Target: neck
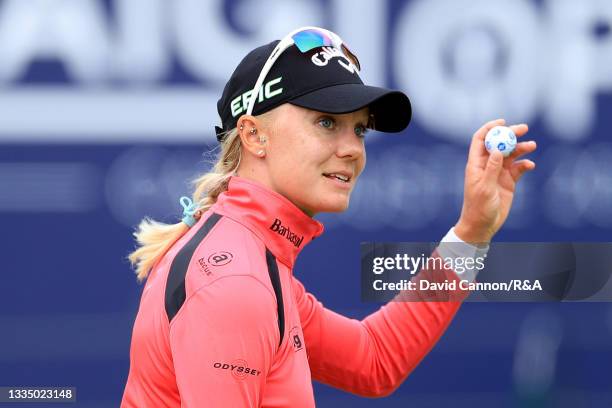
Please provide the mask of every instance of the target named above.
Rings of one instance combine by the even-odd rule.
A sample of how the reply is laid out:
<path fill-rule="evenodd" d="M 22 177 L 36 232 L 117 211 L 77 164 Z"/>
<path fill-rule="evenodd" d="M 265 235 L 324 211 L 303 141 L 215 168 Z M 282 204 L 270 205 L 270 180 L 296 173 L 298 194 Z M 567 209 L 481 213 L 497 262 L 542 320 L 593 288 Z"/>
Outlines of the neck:
<path fill-rule="evenodd" d="M 235 175 L 243 179 L 249 180 L 261 185 L 274 192 L 281 195 L 291 202 L 308 217 L 313 218 L 317 213 L 309 210 L 290 200 L 291 199 L 282 193 L 282 192 L 275 188 L 267 172 L 260 171 L 259 169 L 245 165 L 243 169 L 242 162 Z"/>
<path fill-rule="evenodd" d="M 268 249 L 280 260 L 291 267 L 300 251 L 313 239 L 320 235 L 323 231 L 323 225 L 306 214 L 285 197 L 257 181 L 243 177 L 234 176 L 230 180 L 227 191 L 222 193 L 211 210 L 225 216 L 234 219 L 244 225 L 257 235 Z"/>

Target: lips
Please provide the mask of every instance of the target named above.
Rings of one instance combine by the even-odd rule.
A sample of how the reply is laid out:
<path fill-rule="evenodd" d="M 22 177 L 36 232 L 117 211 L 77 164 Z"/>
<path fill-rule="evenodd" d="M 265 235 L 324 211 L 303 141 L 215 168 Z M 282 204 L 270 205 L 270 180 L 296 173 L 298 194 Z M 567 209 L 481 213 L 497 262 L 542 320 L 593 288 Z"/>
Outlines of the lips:
<path fill-rule="evenodd" d="M 349 173 L 343 172 L 335 172 L 331 173 L 323 173 L 324 176 L 328 178 L 335 179 L 339 180 L 341 182 L 348 183 L 350 182 L 352 177 Z"/>

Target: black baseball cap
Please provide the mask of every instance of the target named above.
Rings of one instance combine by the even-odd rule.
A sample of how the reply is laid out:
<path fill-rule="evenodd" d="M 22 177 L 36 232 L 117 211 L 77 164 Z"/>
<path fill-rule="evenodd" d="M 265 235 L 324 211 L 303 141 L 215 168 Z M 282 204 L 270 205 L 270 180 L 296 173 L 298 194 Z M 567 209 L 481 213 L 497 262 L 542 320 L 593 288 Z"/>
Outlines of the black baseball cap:
<path fill-rule="evenodd" d="M 373 120 L 368 126 L 381 132 L 400 132 L 408 126 L 412 113 L 410 100 L 403 92 L 377 87 L 364 85 L 355 68 L 343 54 L 332 49 L 319 47 L 304 53 L 293 45 L 282 53 L 266 76 L 253 110 L 253 115 L 262 114 L 286 102 L 302 107 L 322 112 L 338 114 L 347 113 L 369 107 Z M 226 132 L 236 127 L 237 122 L 241 115 L 246 113 L 252 90 L 265 63 L 279 41 L 277 40 L 253 50 L 246 55 L 235 70 L 226 85 L 217 105 L 218 112 L 222 123 L 221 127 L 216 126 L 217 139 L 221 141 Z"/>

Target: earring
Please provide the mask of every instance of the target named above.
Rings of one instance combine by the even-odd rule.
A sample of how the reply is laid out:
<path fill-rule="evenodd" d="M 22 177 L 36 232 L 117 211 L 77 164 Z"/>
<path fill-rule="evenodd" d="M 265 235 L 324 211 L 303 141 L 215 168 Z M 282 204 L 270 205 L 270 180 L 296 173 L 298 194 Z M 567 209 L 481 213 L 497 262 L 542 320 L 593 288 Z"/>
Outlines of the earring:
<path fill-rule="evenodd" d="M 241 132 L 244 128 L 244 125 L 241 124 L 239 129 L 240 129 Z"/>
<path fill-rule="evenodd" d="M 264 150 L 260 150 L 256 153 L 260 156 L 263 157 L 265 153 Z"/>
<path fill-rule="evenodd" d="M 260 142 L 261 144 L 265 144 L 267 140 L 265 136 L 261 136 L 260 138 Z"/>
<path fill-rule="evenodd" d="M 251 128 L 250 133 L 254 135 L 257 131 L 257 129 L 255 128 Z"/>

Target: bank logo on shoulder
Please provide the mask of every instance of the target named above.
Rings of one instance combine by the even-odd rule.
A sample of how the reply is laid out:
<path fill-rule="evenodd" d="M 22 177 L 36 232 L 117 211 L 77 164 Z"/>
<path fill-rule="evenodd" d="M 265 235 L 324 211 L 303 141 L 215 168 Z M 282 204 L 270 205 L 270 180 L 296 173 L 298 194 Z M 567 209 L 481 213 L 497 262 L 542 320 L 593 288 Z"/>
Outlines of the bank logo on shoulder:
<path fill-rule="evenodd" d="M 233 254 L 229 252 L 225 251 L 220 251 L 213 253 L 207 257 L 205 256 L 197 260 L 198 264 L 201 271 L 208 276 L 213 275 L 213 271 L 211 267 L 218 267 L 226 265 L 230 263 L 233 259 Z"/>
<path fill-rule="evenodd" d="M 229 252 L 225 251 L 220 251 L 212 254 L 208 257 L 208 261 L 211 265 L 216 266 L 222 266 L 227 264 L 231 262 L 233 258 L 233 254 Z"/>
<path fill-rule="evenodd" d="M 208 276 L 211 276 L 213 273 L 210 268 L 208 263 L 206 262 L 205 258 L 201 258 L 199 259 L 198 260 L 198 264 L 201 271 Z"/>

